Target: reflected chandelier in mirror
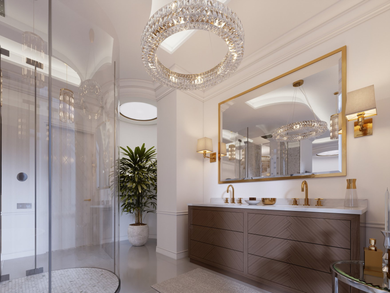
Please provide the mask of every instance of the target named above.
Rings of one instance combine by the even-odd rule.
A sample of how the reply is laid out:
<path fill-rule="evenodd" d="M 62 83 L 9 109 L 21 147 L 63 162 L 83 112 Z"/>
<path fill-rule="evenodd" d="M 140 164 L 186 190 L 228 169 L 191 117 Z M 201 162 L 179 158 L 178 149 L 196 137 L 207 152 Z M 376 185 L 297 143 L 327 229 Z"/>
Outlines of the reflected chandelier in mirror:
<path fill-rule="evenodd" d="M 223 142 L 229 151 L 229 156 L 219 158 L 219 183 L 224 183 L 323 177 L 346 176 L 346 121 L 345 116 L 346 94 L 346 46 L 338 49 L 224 101 L 219 104 L 219 149 Z M 336 126 L 334 116 L 339 117 Z"/>

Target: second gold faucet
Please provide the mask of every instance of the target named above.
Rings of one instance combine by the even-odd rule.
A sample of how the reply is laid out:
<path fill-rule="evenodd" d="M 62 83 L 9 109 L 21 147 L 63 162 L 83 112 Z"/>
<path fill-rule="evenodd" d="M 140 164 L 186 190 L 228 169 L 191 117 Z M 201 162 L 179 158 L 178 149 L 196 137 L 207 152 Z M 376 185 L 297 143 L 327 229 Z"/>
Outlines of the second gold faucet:
<path fill-rule="evenodd" d="M 309 202 L 308 193 L 308 185 L 306 180 L 304 180 L 301 184 L 301 192 L 304 192 L 305 190 L 305 194 L 304 205 L 302 206 L 310 206 Z"/>
<path fill-rule="evenodd" d="M 227 188 L 227 194 L 229 191 L 230 186 L 232 189 L 232 194 L 231 203 L 235 203 L 234 192 L 234 187 L 231 185 L 230 184 Z"/>

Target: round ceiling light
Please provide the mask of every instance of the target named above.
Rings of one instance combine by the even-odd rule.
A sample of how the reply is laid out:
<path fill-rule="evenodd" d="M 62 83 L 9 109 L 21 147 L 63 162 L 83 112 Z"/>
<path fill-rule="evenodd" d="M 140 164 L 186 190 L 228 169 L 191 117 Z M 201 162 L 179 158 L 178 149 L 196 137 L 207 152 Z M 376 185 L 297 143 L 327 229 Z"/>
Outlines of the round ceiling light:
<path fill-rule="evenodd" d="M 235 13 L 225 5 L 216 0 L 177 0 L 159 9 L 149 20 L 143 32 L 141 41 L 142 55 L 142 61 L 148 73 L 156 80 L 167 86 L 178 89 L 185 90 L 197 90 L 204 89 L 219 83 L 228 78 L 228 76 L 236 70 L 242 60 L 244 52 L 244 31 L 242 23 Z M 225 41 L 228 48 L 228 51 L 224 58 L 219 64 L 207 71 L 195 74 L 184 74 L 172 71 L 163 65 L 157 58 L 157 51 L 162 42 L 173 34 L 188 30 L 203 30 L 211 32 L 217 35 Z"/>
<path fill-rule="evenodd" d="M 137 102 L 127 102 L 129 103 L 125 103 L 120 106 L 120 114 L 126 118 L 137 121 L 151 121 L 157 119 L 157 107 L 153 105 L 147 103 Z"/>

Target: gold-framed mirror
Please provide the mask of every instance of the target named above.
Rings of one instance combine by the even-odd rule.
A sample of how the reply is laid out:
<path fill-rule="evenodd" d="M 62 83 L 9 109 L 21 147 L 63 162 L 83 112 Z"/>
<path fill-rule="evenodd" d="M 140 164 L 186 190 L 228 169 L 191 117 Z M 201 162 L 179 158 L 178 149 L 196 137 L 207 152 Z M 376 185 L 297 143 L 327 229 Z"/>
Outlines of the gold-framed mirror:
<path fill-rule="evenodd" d="M 219 157 L 218 179 L 219 183 L 228 183 L 325 177 L 346 176 L 346 120 L 345 116 L 346 96 L 346 47 L 342 47 L 239 94 L 220 103 L 218 107 L 219 123 Z"/>

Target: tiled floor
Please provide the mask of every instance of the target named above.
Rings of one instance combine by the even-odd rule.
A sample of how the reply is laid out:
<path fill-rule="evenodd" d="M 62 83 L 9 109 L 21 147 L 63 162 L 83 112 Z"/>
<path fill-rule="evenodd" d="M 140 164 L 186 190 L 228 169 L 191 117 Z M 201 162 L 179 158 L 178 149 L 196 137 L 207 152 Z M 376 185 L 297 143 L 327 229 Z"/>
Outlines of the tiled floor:
<path fill-rule="evenodd" d="M 73 268 L 56 271 L 53 271 L 52 278 L 53 293 L 77 293 L 82 292 L 105 293 L 110 292 L 114 293 L 117 289 L 119 285 L 119 280 L 116 275 L 104 269 L 90 268 Z M 3 282 L 0 285 L 0 293 L 37 293 L 48 292 L 48 272 L 40 274 L 24 277 Z"/>
<path fill-rule="evenodd" d="M 157 293 L 151 287 L 151 285 L 170 279 L 199 267 L 199 266 L 189 262 L 189 259 L 174 260 L 163 255 L 156 253 L 156 240 L 150 239 L 144 247 L 132 247 L 128 241 L 122 241 L 120 244 L 120 255 L 121 283 L 122 281 L 121 293 Z M 250 285 L 246 284 L 249 287 L 259 289 Z M 238 280 L 237 282 L 244 284 Z"/>
<path fill-rule="evenodd" d="M 142 247 L 132 247 L 128 241 L 124 241 L 120 242 L 120 265 L 121 293 L 157 293 L 151 286 L 157 283 L 170 279 L 199 267 L 191 262 L 187 259 L 174 260 L 163 255 L 156 253 L 156 239 L 150 239 L 146 245 Z M 96 247 L 85 247 L 74 249 L 53 252 L 53 269 L 56 270 L 64 268 L 93 267 L 111 269 L 113 261 L 106 252 L 111 250 L 109 249 L 104 250 L 101 246 Z M 27 270 L 33 268 L 33 257 L 27 257 L 3 262 L 3 272 L 9 273 L 13 280 L 24 277 Z M 47 255 L 41 255 L 38 259 L 38 267 L 42 266 L 46 272 L 47 264 Z M 81 292 L 95 293 L 95 291 L 86 290 Z M 3 292 L 0 285 L 0 293 L 4 293 Z M 246 285 L 250 287 L 255 288 L 249 285 Z"/>

